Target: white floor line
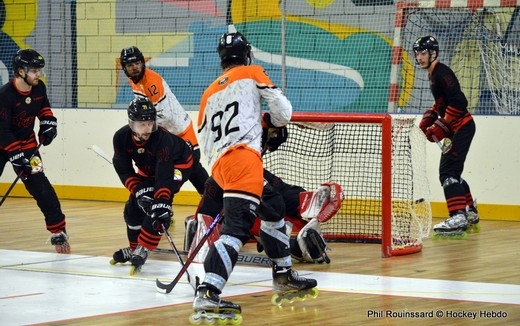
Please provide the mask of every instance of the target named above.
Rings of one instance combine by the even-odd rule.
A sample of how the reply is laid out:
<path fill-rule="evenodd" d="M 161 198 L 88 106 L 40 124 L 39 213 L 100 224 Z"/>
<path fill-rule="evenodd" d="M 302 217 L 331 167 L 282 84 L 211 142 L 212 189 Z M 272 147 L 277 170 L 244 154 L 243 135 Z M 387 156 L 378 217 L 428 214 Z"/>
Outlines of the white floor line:
<path fill-rule="evenodd" d="M 171 293 L 166 295 L 157 292 L 155 288 L 155 278 L 167 282 L 171 281 L 180 269 L 180 264 L 174 261 L 169 262 L 153 260 L 148 260 L 140 274 L 134 277 L 129 276 L 130 265 L 108 265 L 109 258 L 77 255 L 62 255 L 50 253 L 6 250 L 0 250 L 0 325 L 13 325 L 41 323 L 171 305 L 191 302 L 193 298 L 193 290 L 184 277 L 177 285 Z M 320 291 L 327 291 L 424 298 L 496 303 L 520 305 L 520 285 L 468 282 L 377 276 L 339 273 L 299 271 L 301 275 L 317 278 Z M 225 296 L 241 295 L 268 291 L 271 287 L 271 272 L 268 268 L 237 265 L 225 289 Z M 202 264 L 196 264 L 189 270 L 192 277 L 204 275 Z"/>

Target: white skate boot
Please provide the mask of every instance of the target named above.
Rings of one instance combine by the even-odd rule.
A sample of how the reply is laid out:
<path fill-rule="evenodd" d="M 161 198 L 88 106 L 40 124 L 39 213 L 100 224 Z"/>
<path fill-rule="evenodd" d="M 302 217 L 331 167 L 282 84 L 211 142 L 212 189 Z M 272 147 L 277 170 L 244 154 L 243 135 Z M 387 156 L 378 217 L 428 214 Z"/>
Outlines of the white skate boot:
<path fill-rule="evenodd" d="M 468 221 L 466 215 L 464 211 L 457 211 L 449 218 L 441 223 L 437 224 L 433 227 L 435 233 L 433 239 L 439 238 L 460 239 L 466 239 L 467 235 L 466 231 L 468 227 Z"/>
<path fill-rule="evenodd" d="M 70 245 L 68 242 L 68 238 L 69 238 L 66 232 L 62 231 L 63 232 L 52 234 L 49 239 L 52 245 L 54 245 L 57 253 L 69 254 L 71 249 L 70 250 Z"/>
<path fill-rule="evenodd" d="M 242 320 L 241 311 L 241 306 L 232 302 L 221 299 L 218 294 L 204 285 L 198 286 L 193 304 L 194 313 L 190 315 L 189 320 L 191 324 L 198 325 L 205 321 L 206 324 L 212 324 L 216 321 L 220 325 L 230 324 L 235 325 L 241 324 Z"/>

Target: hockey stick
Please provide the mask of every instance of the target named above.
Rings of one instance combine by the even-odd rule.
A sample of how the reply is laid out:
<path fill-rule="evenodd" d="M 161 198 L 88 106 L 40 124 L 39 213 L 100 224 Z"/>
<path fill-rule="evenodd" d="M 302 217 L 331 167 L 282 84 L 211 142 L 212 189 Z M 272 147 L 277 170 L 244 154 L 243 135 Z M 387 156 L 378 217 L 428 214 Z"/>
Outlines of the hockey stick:
<path fill-rule="evenodd" d="M 434 135 L 432 135 L 432 138 L 436 143 L 440 150 L 441 150 L 442 154 L 446 154 L 447 153 L 451 150 L 452 146 L 452 141 L 448 138 L 444 138 L 444 140 L 443 141 L 439 141 L 437 137 Z"/>
<path fill-rule="evenodd" d="M 2 205 L 14 187 L 18 181 L 20 179 L 23 172 L 20 172 L 12 183 L 3 197 L 0 201 L 0 206 L 2 206 Z M 38 151 L 39 149 L 42 145 L 42 143 L 38 144 L 38 145 L 29 159 L 30 162 L 32 158 L 33 158 Z"/>
<path fill-rule="evenodd" d="M 108 163 L 113 164 L 112 161 L 106 152 L 102 150 L 99 146 L 95 145 L 92 145 L 92 149 L 95 153 L 108 162 Z"/>
<path fill-rule="evenodd" d="M 163 224 L 163 230 L 166 237 L 168 241 L 169 242 L 173 252 L 174 252 L 178 260 L 182 267 L 184 267 L 185 264 L 183 260 L 180 255 L 180 254 L 175 245 L 167 229 L 166 229 Z M 196 289 L 196 288 L 191 282 L 191 277 L 187 269 L 186 268 L 186 273 L 188 281 L 192 286 L 195 291 Z"/>
<path fill-rule="evenodd" d="M 171 292 L 178 282 L 182 276 L 187 270 L 189 266 L 195 258 L 198 253 L 215 228 L 222 218 L 222 214 L 218 214 L 206 231 L 203 236 L 186 261 L 177 275 L 173 281 L 168 284 L 165 284 L 156 279 L 156 286 L 158 291 L 166 294 Z"/>

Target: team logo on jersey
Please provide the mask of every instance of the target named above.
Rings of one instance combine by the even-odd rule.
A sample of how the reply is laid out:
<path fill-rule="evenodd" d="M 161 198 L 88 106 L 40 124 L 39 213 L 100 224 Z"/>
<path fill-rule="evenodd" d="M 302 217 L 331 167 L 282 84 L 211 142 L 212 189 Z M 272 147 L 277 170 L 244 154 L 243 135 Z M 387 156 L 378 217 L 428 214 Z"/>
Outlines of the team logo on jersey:
<path fill-rule="evenodd" d="M 182 172 L 180 170 L 176 169 L 174 171 L 174 180 L 177 181 L 182 181 Z"/>
<path fill-rule="evenodd" d="M 137 151 L 138 154 L 143 154 L 145 151 L 145 149 L 143 148 L 138 148 Z"/>
<path fill-rule="evenodd" d="M 27 104 L 30 104 L 32 101 L 30 97 L 28 97 L 25 99 L 25 103 Z"/>
<path fill-rule="evenodd" d="M 221 86 L 227 83 L 228 81 L 228 77 L 226 76 L 222 78 L 219 80 L 219 85 Z"/>

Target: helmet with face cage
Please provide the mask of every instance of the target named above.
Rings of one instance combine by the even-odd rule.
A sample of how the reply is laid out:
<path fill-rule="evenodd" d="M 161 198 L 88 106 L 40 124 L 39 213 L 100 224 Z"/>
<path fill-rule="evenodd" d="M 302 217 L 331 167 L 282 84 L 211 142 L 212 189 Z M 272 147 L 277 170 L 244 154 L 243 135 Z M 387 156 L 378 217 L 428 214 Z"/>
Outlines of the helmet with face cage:
<path fill-rule="evenodd" d="M 141 51 L 135 46 L 130 46 L 132 47 L 124 48 L 122 49 L 120 55 L 120 63 L 122 68 L 124 72 L 127 77 L 131 77 L 128 72 L 126 68 L 126 65 L 131 63 L 138 62 L 139 61 L 143 63 L 143 70 L 138 78 L 138 81 L 142 76 L 143 73 L 144 75 L 144 66 L 145 60 L 143 55 Z"/>
<path fill-rule="evenodd" d="M 147 98 L 139 97 L 135 97 L 130 103 L 127 111 L 129 120 L 134 121 L 155 121 L 157 116 L 157 112 L 155 107 L 151 101 Z"/>
<path fill-rule="evenodd" d="M 225 33 L 220 37 L 219 42 L 217 47 L 217 51 L 221 60 L 221 65 L 226 66 L 233 64 L 238 64 L 247 65 L 251 63 L 251 46 L 245 37 L 245 36 L 238 32 L 232 33 Z"/>

